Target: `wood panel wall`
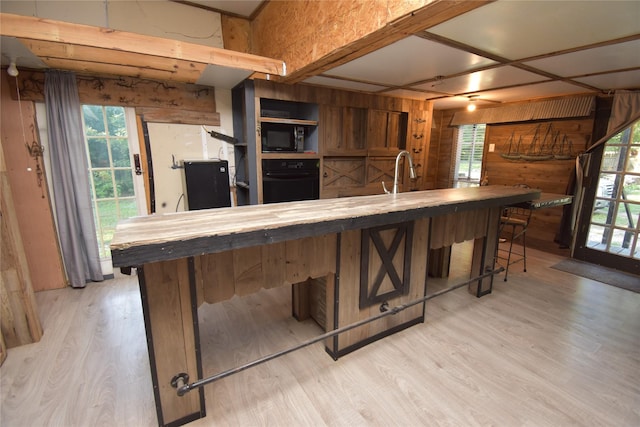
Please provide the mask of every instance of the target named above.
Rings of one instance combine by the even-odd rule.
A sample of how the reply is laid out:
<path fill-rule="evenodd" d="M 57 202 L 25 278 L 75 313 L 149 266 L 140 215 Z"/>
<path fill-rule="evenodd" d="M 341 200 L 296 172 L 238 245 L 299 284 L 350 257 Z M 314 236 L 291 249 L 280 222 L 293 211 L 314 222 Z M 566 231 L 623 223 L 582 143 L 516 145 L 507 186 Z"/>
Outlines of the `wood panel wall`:
<path fill-rule="evenodd" d="M 561 136 L 566 135 L 572 146 L 573 155 L 583 152 L 591 144 L 594 122 L 594 117 L 588 117 L 488 125 L 485 140 L 485 148 L 483 160 L 483 171 L 487 175 L 490 185 L 505 185 L 526 184 L 533 188 L 539 188 L 544 192 L 566 194 L 575 166 L 575 158 L 564 160 L 529 161 L 521 160 L 508 160 L 500 155 L 508 151 L 509 140 L 512 134 L 516 137 L 523 134 L 527 143 L 531 140 L 535 128 L 539 126 L 540 139 L 544 137 L 550 123 L 553 132 L 559 132 Z M 434 111 L 433 117 L 434 123 L 431 140 L 432 148 L 429 158 L 429 168 L 435 168 L 435 181 L 438 188 L 449 188 L 452 184 L 452 177 L 450 173 L 454 160 L 454 149 L 455 127 L 449 126 L 455 110 Z M 534 213 L 527 236 L 527 246 L 562 255 L 568 255 L 568 250 L 554 242 L 560 226 L 563 211 L 562 207 L 544 209 Z M 495 152 L 489 152 L 489 144 L 495 144 Z"/>
<path fill-rule="evenodd" d="M 6 357 L 6 348 L 10 348 L 39 341 L 42 335 L 42 329 L 37 312 L 35 298 L 28 264 L 18 219 L 18 214 L 10 186 L 10 178 L 5 165 L 5 158 L 0 149 L 0 337 L 0 365 Z"/>
<path fill-rule="evenodd" d="M 439 189 L 444 188 L 448 188 L 452 186 L 452 178 L 451 173 L 454 145 L 455 128 L 449 125 L 454 114 L 454 110 L 434 110 L 433 115 L 433 128 L 431 132 L 431 149 L 429 153 L 427 170 L 428 170 L 430 180 L 434 183 L 434 188 Z"/>
<path fill-rule="evenodd" d="M 539 188 L 544 192 L 566 194 L 575 169 L 575 155 L 586 150 L 590 143 L 595 118 L 568 119 L 487 126 L 484 157 L 484 170 L 490 184 L 503 185 L 525 184 L 533 188 Z M 508 150 L 509 141 L 512 134 L 516 136 L 522 134 L 529 135 L 526 141 L 530 140 L 535 129 L 539 128 L 540 138 L 543 138 L 550 124 L 552 131 L 557 131 L 566 136 L 572 147 L 572 158 L 565 160 L 546 160 L 542 161 L 508 160 L 501 155 Z M 554 242 L 559 231 L 563 212 L 563 207 L 541 209 L 533 213 L 527 235 L 527 244 L 532 247 L 567 256 L 567 250 Z M 488 144 L 495 144 L 495 152 L 488 152 Z"/>
<path fill-rule="evenodd" d="M 216 110 L 215 89 L 211 87 L 177 82 L 164 82 L 128 77 L 112 77 L 85 76 L 77 74 L 78 93 L 81 103 L 86 104 L 131 107 L 136 108 L 137 114 L 144 117 L 146 121 L 154 122 L 190 124 L 220 126 L 220 115 Z M 45 77 L 43 72 L 25 70 L 20 72 L 17 81 L 22 101 L 44 102 L 44 81 Z M 12 98 L 16 98 L 15 80 L 10 80 Z"/>
<path fill-rule="evenodd" d="M 1 139 L 0 146 L 3 151 L 16 209 L 18 230 L 22 238 L 26 258 L 34 291 L 40 291 L 65 287 L 67 283 L 61 258 L 44 169 L 44 162 L 40 161 L 39 165 L 42 171 L 42 183 L 38 186 L 37 163 L 28 153 L 26 145 L 40 142 L 36 120 L 34 104 L 30 102 L 18 102 L 11 99 L 7 73 L 2 72 L 1 85 Z"/>

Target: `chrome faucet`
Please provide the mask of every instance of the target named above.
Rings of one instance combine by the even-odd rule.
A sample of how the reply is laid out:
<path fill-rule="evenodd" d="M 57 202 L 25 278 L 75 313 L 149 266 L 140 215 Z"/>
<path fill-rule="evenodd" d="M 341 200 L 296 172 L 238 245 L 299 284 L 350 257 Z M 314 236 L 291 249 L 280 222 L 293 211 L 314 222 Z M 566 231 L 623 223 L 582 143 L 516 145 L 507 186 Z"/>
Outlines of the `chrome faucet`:
<path fill-rule="evenodd" d="M 397 155 L 395 163 L 394 182 L 393 187 L 393 191 L 389 191 L 386 186 L 383 180 L 382 184 L 385 194 L 397 194 L 399 187 L 398 180 L 398 176 L 399 162 L 401 157 L 406 156 L 408 160 L 409 164 L 409 173 L 410 179 L 414 180 L 417 178 L 412 158 L 409 152 L 404 150 Z"/>

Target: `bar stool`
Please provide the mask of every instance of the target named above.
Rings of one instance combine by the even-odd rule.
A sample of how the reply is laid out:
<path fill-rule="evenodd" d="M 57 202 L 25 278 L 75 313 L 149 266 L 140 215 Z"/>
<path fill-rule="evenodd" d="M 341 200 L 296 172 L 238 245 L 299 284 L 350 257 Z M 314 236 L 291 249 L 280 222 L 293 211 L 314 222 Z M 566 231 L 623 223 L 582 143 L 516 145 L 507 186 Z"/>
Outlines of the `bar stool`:
<path fill-rule="evenodd" d="M 532 211 L 528 208 L 513 206 L 505 208 L 502 213 L 500 223 L 499 236 L 503 236 L 503 231 L 506 231 L 509 250 L 498 247 L 498 258 L 506 261 L 505 274 L 504 281 L 507 281 L 509 269 L 510 265 L 522 261 L 523 263 L 523 271 L 526 272 L 526 234 L 531 217 Z M 514 251 L 514 241 L 521 239 L 522 243 L 522 252 Z"/>

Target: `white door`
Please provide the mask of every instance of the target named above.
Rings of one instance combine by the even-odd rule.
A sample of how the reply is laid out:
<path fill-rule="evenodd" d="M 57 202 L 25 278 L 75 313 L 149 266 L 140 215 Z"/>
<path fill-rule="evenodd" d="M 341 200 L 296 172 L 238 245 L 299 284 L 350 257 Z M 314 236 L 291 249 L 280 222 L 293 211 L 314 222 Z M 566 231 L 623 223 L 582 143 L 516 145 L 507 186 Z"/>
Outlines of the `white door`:
<path fill-rule="evenodd" d="M 139 147 L 134 109 L 115 106 L 83 105 L 82 109 L 84 133 L 89 159 L 89 172 L 97 237 L 102 265 L 103 274 L 109 274 L 113 272 L 109 247 L 118 221 L 134 216 L 145 215 L 147 211 L 143 175 L 136 174 L 134 156 L 139 156 Z"/>

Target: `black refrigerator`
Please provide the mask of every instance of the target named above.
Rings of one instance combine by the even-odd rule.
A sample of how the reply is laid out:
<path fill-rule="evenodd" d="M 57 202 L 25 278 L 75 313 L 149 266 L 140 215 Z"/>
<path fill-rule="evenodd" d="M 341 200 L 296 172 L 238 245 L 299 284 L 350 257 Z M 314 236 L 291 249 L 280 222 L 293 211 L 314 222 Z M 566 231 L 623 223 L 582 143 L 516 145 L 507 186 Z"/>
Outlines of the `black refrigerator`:
<path fill-rule="evenodd" d="M 227 160 L 184 160 L 184 172 L 187 206 L 188 210 L 196 210 L 231 206 L 228 164 Z"/>

